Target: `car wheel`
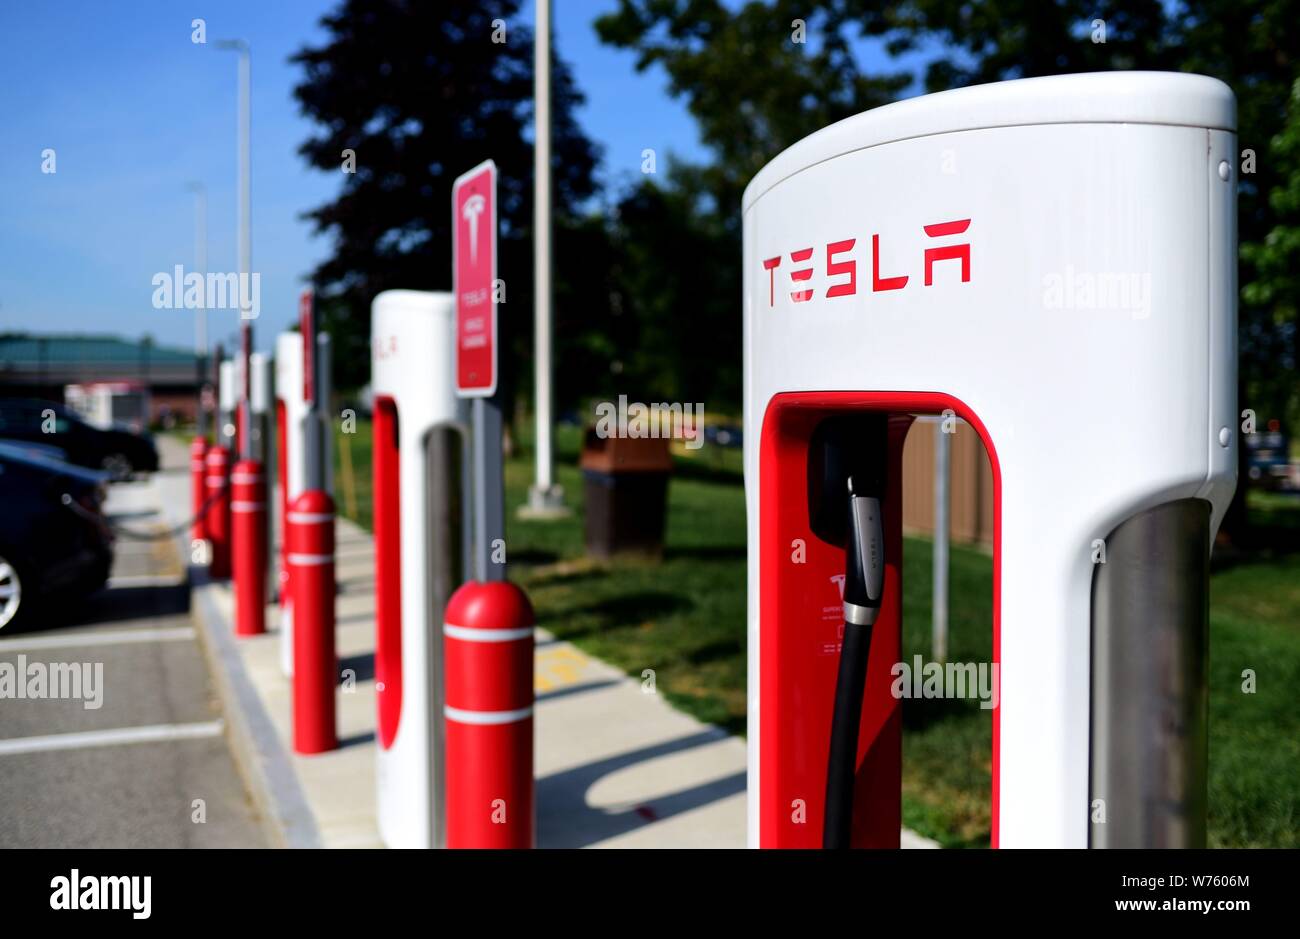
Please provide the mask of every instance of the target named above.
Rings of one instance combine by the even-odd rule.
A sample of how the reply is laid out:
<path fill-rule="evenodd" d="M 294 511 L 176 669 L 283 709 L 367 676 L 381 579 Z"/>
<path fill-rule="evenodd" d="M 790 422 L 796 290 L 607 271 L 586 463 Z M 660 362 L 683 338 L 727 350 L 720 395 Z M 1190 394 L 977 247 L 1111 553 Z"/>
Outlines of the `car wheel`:
<path fill-rule="evenodd" d="M 24 589 L 26 578 L 16 565 L 10 562 L 5 555 L 0 554 L 0 629 L 20 624 L 25 618 L 33 599 Z"/>
<path fill-rule="evenodd" d="M 125 479 L 131 475 L 133 466 L 128 457 L 121 453 L 114 453 L 104 457 L 101 462 L 101 468 L 108 472 L 116 479 Z"/>

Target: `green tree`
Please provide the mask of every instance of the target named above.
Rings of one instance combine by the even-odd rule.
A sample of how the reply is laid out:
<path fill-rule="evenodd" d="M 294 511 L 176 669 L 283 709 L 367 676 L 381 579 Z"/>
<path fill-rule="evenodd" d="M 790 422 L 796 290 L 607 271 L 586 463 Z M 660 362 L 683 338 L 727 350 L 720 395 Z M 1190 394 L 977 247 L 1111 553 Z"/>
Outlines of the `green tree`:
<path fill-rule="evenodd" d="M 1263 194 L 1270 212 L 1269 227 L 1261 239 L 1242 243 L 1242 261 L 1251 267 L 1253 275 L 1243 288 L 1243 297 L 1252 309 L 1260 311 L 1258 337 L 1251 341 L 1276 356 L 1280 367 L 1254 375 L 1255 385 L 1248 398 L 1274 402 L 1279 414 L 1285 414 L 1293 434 L 1300 423 L 1300 381 L 1295 380 L 1300 356 L 1300 77 L 1293 85 L 1286 122 L 1270 142 L 1263 158 L 1272 183 Z"/>
<path fill-rule="evenodd" d="M 1297 161 L 1293 140 L 1296 109 L 1291 92 L 1300 73 L 1300 37 L 1294 26 L 1300 19 L 1300 0 L 1252 0 L 1246 2 L 1219 0 L 1188 0 L 1182 6 L 1178 24 L 1181 67 L 1220 78 L 1232 87 L 1238 102 L 1238 143 L 1244 154 L 1238 165 L 1239 280 L 1241 289 L 1239 337 L 1241 382 L 1240 406 L 1254 410 L 1260 419 L 1285 418 L 1293 435 L 1300 429 L 1300 409 L 1296 397 L 1300 376 L 1300 347 L 1295 314 L 1295 243 L 1288 246 L 1287 228 L 1294 232 L 1295 210 L 1285 194 L 1293 190 Z M 1247 149 L 1255 154 L 1253 173 L 1243 157 Z M 1290 251 L 1290 271 L 1283 265 Z"/>
<path fill-rule="evenodd" d="M 614 335 L 609 360 L 625 387 L 637 387 L 676 400 L 702 401 L 710 411 L 740 411 L 741 361 L 735 339 L 741 328 L 739 307 L 741 196 L 750 179 L 777 153 L 825 125 L 892 100 L 912 79 L 904 72 L 868 77 L 857 70 L 851 39 L 886 25 L 882 18 L 849 22 L 860 10 L 847 0 L 817 3 L 783 0 L 768 4 L 751 1 L 735 9 L 720 0 L 621 0 L 618 9 L 596 20 L 597 34 L 608 44 L 635 51 L 639 71 L 661 66 L 668 76 L 670 93 L 684 99 L 714 157 L 700 166 L 670 159 L 664 186 L 648 180 L 620 196 L 612 225 L 613 257 L 609 280 Z"/>
<path fill-rule="evenodd" d="M 776 0 L 770 4 L 751 0 L 734 10 L 721 0 L 621 0 L 617 10 L 596 20 L 597 35 L 607 44 L 635 51 L 638 71 L 661 65 L 669 77 L 669 93 L 682 97 L 699 124 L 701 138 L 716 156 L 711 164 L 686 170 L 679 176 L 710 197 L 725 231 L 739 233 L 741 193 L 751 178 L 780 151 L 825 125 L 893 100 L 912 80 L 904 71 L 875 76 L 861 75 L 852 46 L 853 36 L 877 33 L 888 26 L 883 14 L 870 12 L 853 0 Z"/>
<path fill-rule="evenodd" d="M 708 171 L 686 165 L 671 166 L 664 188 L 649 181 L 629 192 L 618 206 L 619 225 L 613 239 L 617 262 L 612 274 L 614 300 L 624 319 L 637 332 L 620 343 L 624 368 L 648 394 L 667 400 L 699 402 L 712 411 L 738 413 L 741 396 L 741 363 L 736 351 L 740 328 L 737 288 L 741 281 L 740 256 L 729 233 L 731 219 L 709 209 Z"/>
<path fill-rule="evenodd" d="M 970 85 L 1019 78 L 1094 71 L 1136 69 L 1177 69 L 1175 51 L 1171 46 L 1173 24 L 1160 0 L 980 0 L 971 3 L 957 0 L 914 0 L 889 5 L 885 18 L 889 52 L 896 55 L 917 50 L 922 44 L 938 42 L 946 52 L 925 66 L 925 89 L 932 92 Z M 879 4 L 859 3 L 864 20 L 874 22 L 879 15 L 869 10 Z"/>
<path fill-rule="evenodd" d="M 303 113 L 315 121 L 319 131 L 299 147 L 310 166 L 341 175 L 338 198 L 308 213 L 317 231 L 333 238 L 333 253 L 312 273 L 324 324 L 335 340 L 337 386 L 354 387 L 368 380 L 370 304 L 377 293 L 389 288 L 451 289 L 451 183 L 457 175 L 490 157 L 499 168 L 499 274 L 506 283 L 507 302 L 500 315 L 503 349 L 513 350 L 515 369 L 502 362 L 502 379 L 509 403 L 509 382 L 522 366 L 523 351 L 531 345 L 532 142 L 524 136 L 532 117 L 532 34 L 519 17 L 519 0 L 346 0 L 320 22 L 330 36 L 323 46 L 301 49 L 291 60 L 304 68 L 304 78 L 294 91 Z M 573 112 L 581 100 L 566 64 L 555 55 L 552 70 L 553 180 L 557 227 L 566 226 L 594 191 L 595 150 L 576 124 Z M 556 251 L 557 280 L 582 262 Z M 355 172 L 344 172 L 345 149 L 355 154 Z"/>
<path fill-rule="evenodd" d="M 1222 79 L 1238 98 L 1238 135 L 1241 147 L 1258 155 L 1258 174 L 1239 174 L 1241 404 L 1263 417 L 1286 417 L 1293 432 L 1300 427 L 1300 330 L 1296 322 L 1293 196 L 1295 161 L 1291 132 L 1279 133 L 1298 67 L 1300 0 L 1103 0 L 905 0 L 883 3 L 861 0 L 751 1 L 734 10 L 715 0 L 621 0 L 618 10 L 596 24 L 604 41 L 638 52 L 638 66 L 662 65 L 670 77 L 670 89 L 685 99 L 721 165 L 700 170 L 719 199 L 720 229 L 740 255 L 737 195 L 756 171 L 788 144 L 838 118 L 887 101 L 907 87 L 906 77 L 894 72 L 862 76 L 849 37 L 877 37 L 890 55 L 932 54 L 922 71 L 927 91 L 1016 78 L 1087 71 L 1142 68 L 1193 71 Z M 804 18 L 821 43 L 798 48 L 786 39 L 790 18 Z M 1244 523 L 1243 485 L 1225 527 L 1236 532 Z"/>
<path fill-rule="evenodd" d="M 966 84 L 1068 72 L 1140 68 L 1190 71 L 1218 78 L 1233 88 L 1238 104 L 1238 137 L 1241 148 L 1261 151 L 1258 183 L 1255 174 L 1238 175 L 1240 407 L 1253 409 L 1262 418 L 1288 416 L 1293 431 L 1300 417 L 1295 402 L 1298 372 L 1294 307 L 1287 307 L 1285 280 L 1258 267 L 1262 258 L 1278 258 L 1265 242 L 1286 243 L 1278 227 L 1278 208 L 1264 194 L 1264 189 L 1285 190 L 1289 158 L 1277 136 L 1296 71 L 1300 44 L 1293 25 L 1300 21 L 1299 0 L 1185 0 L 1173 6 L 1152 1 L 1092 4 L 1084 0 L 986 0 L 974 4 L 949 0 L 909 0 L 890 19 L 903 32 L 891 48 L 909 50 L 920 35 L 938 37 L 953 54 L 928 66 L 925 85 L 933 91 Z M 1226 538 L 1240 542 L 1246 535 L 1244 447 L 1239 452 L 1239 475 L 1243 481 L 1223 526 Z M 1105 22 L 1106 42 L 1094 42 L 1091 32 L 1094 19 Z"/>

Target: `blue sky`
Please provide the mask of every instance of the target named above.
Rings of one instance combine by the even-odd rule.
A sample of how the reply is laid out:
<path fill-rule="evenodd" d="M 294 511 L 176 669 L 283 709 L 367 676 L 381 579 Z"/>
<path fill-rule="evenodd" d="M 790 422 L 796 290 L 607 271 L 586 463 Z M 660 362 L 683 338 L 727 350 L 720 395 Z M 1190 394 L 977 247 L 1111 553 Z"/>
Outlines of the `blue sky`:
<path fill-rule="evenodd" d="M 193 344 L 193 312 L 152 308 L 153 276 L 178 264 L 193 266 L 193 198 L 186 183 L 201 179 L 208 189 L 208 270 L 235 271 L 236 56 L 213 48 L 218 37 L 246 37 L 252 46 L 253 269 L 262 275 L 262 313 L 255 326 L 257 347 L 265 350 L 295 317 L 296 297 L 309 271 L 329 253 L 327 240 L 315 237 L 299 214 L 332 198 L 340 178 L 309 169 L 295 151 L 312 130 L 290 97 L 301 71 L 286 61 L 301 46 L 325 41 L 317 22 L 336 0 L 206 0 L 184 4 L 162 0 L 52 0 L 0 7 L 0 330 L 111 333 L 133 338 L 149 332 L 161 344 L 189 347 Z M 617 184 L 635 173 L 644 146 L 694 159 L 706 155 L 684 103 L 668 98 L 663 72 L 635 73 L 633 54 L 602 46 L 590 24 L 616 0 L 554 0 L 555 44 L 572 67 L 588 102 L 579 115 L 585 130 L 605 150 L 600 178 Z M 229 341 L 237 326 L 234 313 L 211 312 L 211 339 Z M 190 21 L 198 16 L 207 22 L 208 46 L 192 44 Z M 56 151 L 57 173 L 41 173 L 41 154 L 47 147 Z"/>

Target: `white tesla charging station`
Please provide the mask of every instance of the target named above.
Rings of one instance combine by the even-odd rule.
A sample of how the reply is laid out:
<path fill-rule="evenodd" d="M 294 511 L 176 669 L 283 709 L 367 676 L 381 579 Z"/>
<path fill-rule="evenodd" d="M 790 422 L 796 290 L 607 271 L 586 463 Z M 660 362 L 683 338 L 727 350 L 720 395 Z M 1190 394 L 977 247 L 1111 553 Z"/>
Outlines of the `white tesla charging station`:
<path fill-rule="evenodd" d="M 274 395 L 273 364 L 271 357 L 263 353 L 251 353 L 250 360 L 252 372 L 250 384 L 250 407 L 253 419 L 249 422 L 253 438 L 250 450 L 252 457 L 262 463 L 264 472 L 268 471 L 268 465 L 275 452 L 272 403 Z M 267 560 L 268 595 L 273 597 L 277 587 L 279 564 L 270 548 L 273 543 L 272 525 L 268 514 L 265 529 L 265 556 Z"/>
<path fill-rule="evenodd" d="M 1204 844 L 1208 555 L 1236 482 L 1235 100 L 1222 82 L 1187 74 L 1117 72 L 1023 80 L 968 88 L 892 104 L 829 126 L 780 154 L 753 179 L 744 195 L 745 461 L 748 522 L 749 832 L 752 846 L 820 846 L 832 706 L 848 608 L 841 610 L 846 554 L 810 528 L 809 455 L 817 426 L 830 416 L 870 412 L 888 421 L 887 471 L 881 499 L 885 557 L 870 650 L 853 782 L 853 845 L 898 845 L 902 702 L 890 694 L 891 666 L 900 660 L 901 448 L 913 415 L 952 411 L 981 434 L 994 471 L 993 659 L 1000 671 L 1000 698 L 993 712 L 992 840 L 995 846 L 1151 846 Z"/>
<path fill-rule="evenodd" d="M 217 443 L 225 447 L 233 453 L 235 449 L 236 432 L 235 425 L 238 401 L 237 370 L 235 359 L 227 359 L 220 363 L 218 374 L 218 419 L 215 437 Z"/>
<path fill-rule="evenodd" d="M 376 296 L 372 309 L 373 458 L 374 528 L 376 551 L 376 637 L 375 670 L 378 715 L 377 792 L 380 833 L 388 847 L 436 847 L 444 844 L 443 799 L 443 701 L 442 656 L 443 611 L 452 592 L 460 585 L 467 560 L 468 500 L 464 499 L 466 403 L 454 395 L 452 294 L 391 289 Z"/>
<path fill-rule="evenodd" d="M 251 353 L 250 358 L 251 377 L 250 382 L 250 408 L 252 415 L 249 426 L 252 437 L 250 451 L 254 459 L 265 462 L 272 450 L 269 439 L 271 414 L 270 404 L 273 384 L 270 358 L 262 353 Z"/>
<path fill-rule="evenodd" d="M 275 383 L 277 439 L 278 529 L 281 540 L 279 588 L 281 600 L 281 668 L 286 677 L 293 674 L 292 599 L 285 587 L 287 572 L 283 550 L 283 543 L 288 505 L 308 487 L 312 472 L 308 462 L 313 452 L 318 452 L 323 490 L 333 494 L 332 437 L 329 424 L 328 406 L 322 408 L 314 420 L 304 393 L 304 360 L 302 334 L 286 330 L 277 337 L 275 364 Z M 331 392 L 330 337 L 322 332 L 318 335 L 317 352 L 319 359 L 320 402 L 329 402 Z"/>

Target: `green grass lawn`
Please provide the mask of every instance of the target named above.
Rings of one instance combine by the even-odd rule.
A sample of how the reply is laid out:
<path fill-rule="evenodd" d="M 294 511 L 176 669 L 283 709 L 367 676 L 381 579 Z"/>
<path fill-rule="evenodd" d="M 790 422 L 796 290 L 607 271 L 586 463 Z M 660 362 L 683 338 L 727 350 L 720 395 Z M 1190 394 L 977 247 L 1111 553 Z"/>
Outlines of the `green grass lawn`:
<path fill-rule="evenodd" d="M 357 419 L 354 433 L 344 435 L 336 422 L 335 429 L 334 461 L 335 465 L 334 490 L 338 511 L 350 517 L 368 531 L 373 530 L 372 517 L 372 425 L 370 421 Z M 344 460 L 350 456 L 352 465 L 351 486 L 348 485 L 348 475 Z"/>
<path fill-rule="evenodd" d="M 530 592 L 541 626 L 634 675 L 653 668 L 657 687 L 672 703 L 699 718 L 740 734 L 745 728 L 745 506 L 737 451 L 733 468 L 705 466 L 701 456 L 680 459 L 670 486 L 665 551 L 662 561 L 628 560 L 604 564 L 587 560 L 584 550 L 581 473 L 575 468 L 579 437 L 576 429 L 562 428 L 557 441 L 557 476 L 575 513 L 561 522 L 524 521 L 513 517 L 513 508 L 524 502 L 532 476 L 532 462 L 517 459 L 508 465 L 506 475 L 508 561 L 517 562 L 513 575 Z"/>
<path fill-rule="evenodd" d="M 507 544 L 512 577 L 529 591 L 541 626 L 635 676 L 653 668 L 658 689 L 681 710 L 738 734 L 745 730 L 745 516 L 740 452 L 707 446 L 688 458 L 679 457 L 670 486 L 665 557 L 657 563 L 638 560 L 598 563 L 585 557 L 582 527 L 582 477 L 576 466 L 580 437 L 579 429 L 560 427 L 556 439 L 557 477 L 575 514 L 558 522 L 525 521 L 514 517 L 532 479 L 531 453 L 517 453 L 506 464 Z M 1300 846 L 1300 725 L 1292 690 L 1300 687 L 1300 555 L 1298 551 L 1217 570 L 1211 584 L 1210 844 L 1216 846 Z M 950 847 L 988 845 L 990 828 L 991 715 L 972 700 L 916 701 L 904 705 L 904 823 Z M 977 662 L 991 659 L 992 558 L 980 551 L 954 546 L 951 557 L 950 660 Z M 907 538 L 904 551 L 904 656 L 930 653 L 930 543 L 924 539 Z M 370 427 L 361 421 L 351 441 L 360 524 L 370 527 Z M 1276 528 L 1300 528 L 1300 500 L 1271 496 L 1251 503 L 1253 520 Z M 1257 692 L 1242 694 L 1242 670 L 1255 669 Z M 346 510 L 341 465 L 335 479 L 341 509 Z"/>
<path fill-rule="evenodd" d="M 1211 584 L 1210 649 L 1209 833 L 1211 846 L 1300 846 L 1300 740 L 1295 693 L 1300 686 L 1300 553 L 1292 553 L 1267 560 L 1235 566 L 1214 575 Z M 1253 669 L 1258 684 L 1254 694 L 1243 693 L 1243 671 Z"/>

